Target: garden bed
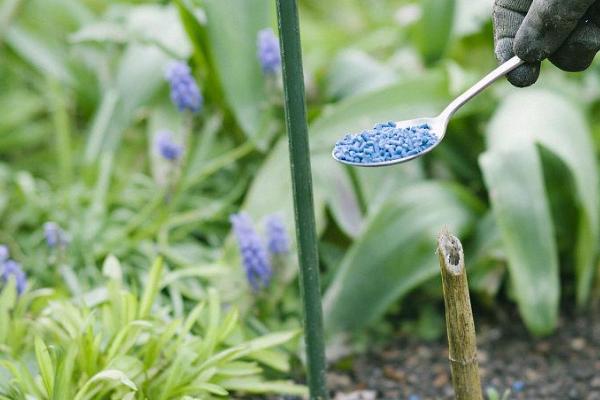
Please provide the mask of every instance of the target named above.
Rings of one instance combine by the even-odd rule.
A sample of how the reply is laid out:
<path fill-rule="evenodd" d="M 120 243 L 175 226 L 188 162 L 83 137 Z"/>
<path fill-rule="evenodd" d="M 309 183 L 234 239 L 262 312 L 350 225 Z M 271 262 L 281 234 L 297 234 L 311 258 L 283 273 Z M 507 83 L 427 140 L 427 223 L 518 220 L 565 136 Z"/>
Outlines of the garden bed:
<path fill-rule="evenodd" d="M 513 389 L 510 399 L 580 399 L 591 400 L 600 399 L 600 318 L 565 317 L 561 319 L 557 333 L 545 339 L 533 339 L 521 324 L 514 324 L 515 318 L 505 318 L 501 321 L 486 321 L 478 326 L 478 345 L 483 388 L 493 387 L 501 393 L 507 389 Z M 393 344 L 360 357 L 354 361 L 352 371 L 348 373 L 333 372 L 329 373 L 329 384 L 339 399 L 360 399 L 357 392 L 355 397 L 348 395 L 356 391 L 375 391 L 375 393 L 364 392 L 362 398 L 427 400 L 432 399 L 453 399 L 446 341 L 427 342 L 403 336 L 396 339 Z"/>

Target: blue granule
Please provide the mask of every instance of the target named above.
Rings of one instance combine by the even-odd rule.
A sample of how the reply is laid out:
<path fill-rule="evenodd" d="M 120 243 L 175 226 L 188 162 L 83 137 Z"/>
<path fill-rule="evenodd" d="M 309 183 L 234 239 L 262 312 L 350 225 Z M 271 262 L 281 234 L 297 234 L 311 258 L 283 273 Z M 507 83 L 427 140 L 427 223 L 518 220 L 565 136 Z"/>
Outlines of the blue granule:
<path fill-rule="evenodd" d="M 334 156 L 338 159 L 344 161 L 363 164 L 369 164 L 385 162 L 404 158 L 419 154 L 434 145 L 437 141 L 437 137 L 431 132 L 431 128 L 426 124 L 404 128 L 397 127 L 394 121 L 375 125 L 373 129 L 357 134 L 349 134 L 337 142 L 334 149 Z"/>

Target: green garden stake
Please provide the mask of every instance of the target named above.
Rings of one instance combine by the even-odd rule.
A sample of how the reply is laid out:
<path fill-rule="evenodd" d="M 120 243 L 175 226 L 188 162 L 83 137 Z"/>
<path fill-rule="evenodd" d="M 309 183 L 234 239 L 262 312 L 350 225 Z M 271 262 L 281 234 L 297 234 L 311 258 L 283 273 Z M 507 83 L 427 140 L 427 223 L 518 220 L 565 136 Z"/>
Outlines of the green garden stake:
<path fill-rule="evenodd" d="M 301 52 L 298 13 L 296 0 L 277 0 L 277 5 L 283 73 L 284 99 L 286 124 L 289 140 L 290 159 L 300 268 L 300 285 L 304 311 L 304 324 L 308 371 L 308 382 L 311 400 L 323 400 L 328 398 L 325 375 L 326 370 L 320 289 L 316 231 L 313 201 L 311 169 L 305 103 L 304 81 Z"/>

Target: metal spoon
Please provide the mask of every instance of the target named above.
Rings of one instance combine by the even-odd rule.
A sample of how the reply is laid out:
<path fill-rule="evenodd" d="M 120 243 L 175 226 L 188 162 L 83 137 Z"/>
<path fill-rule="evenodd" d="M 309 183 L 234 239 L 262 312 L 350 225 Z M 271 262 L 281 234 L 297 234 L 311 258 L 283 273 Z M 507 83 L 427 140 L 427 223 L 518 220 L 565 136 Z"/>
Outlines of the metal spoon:
<path fill-rule="evenodd" d="M 519 66 L 525 62 L 518 57 L 515 56 L 499 66 L 451 102 L 438 116 L 430 118 L 419 118 L 395 122 L 397 128 L 404 128 L 426 124 L 430 127 L 431 133 L 435 135 L 437 139 L 435 144 L 421 152 L 417 154 L 401 158 L 386 161 L 370 163 L 360 163 L 343 160 L 339 158 L 332 152 L 333 158 L 342 163 L 355 166 L 368 167 L 378 167 L 391 165 L 406 162 L 423 155 L 429 152 L 439 145 L 446 134 L 446 130 L 449 120 L 458 109 L 498 79 Z"/>

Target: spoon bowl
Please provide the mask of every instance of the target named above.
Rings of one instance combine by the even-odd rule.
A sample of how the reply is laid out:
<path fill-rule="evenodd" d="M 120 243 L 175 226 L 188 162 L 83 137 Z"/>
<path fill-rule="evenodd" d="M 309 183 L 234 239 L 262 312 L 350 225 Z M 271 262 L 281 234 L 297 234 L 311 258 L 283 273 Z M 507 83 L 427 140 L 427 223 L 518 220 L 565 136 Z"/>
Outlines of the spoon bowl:
<path fill-rule="evenodd" d="M 408 156 L 385 161 L 364 163 L 350 161 L 339 158 L 336 154 L 335 148 L 332 152 L 332 157 L 337 161 L 347 165 L 363 167 L 379 167 L 392 165 L 406 162 L 428 153 L 436 147 L 441 141 L 445 135 L 448 122 L 448 119 L 441 116 L 426 118 L 419 118 L 394 122 L 396 123 L 396 128 L 400 129 L 423 125 L 425 124 L 429 126 L 429 132 L 437 138 L 434 144 L 422 151 L 416 154 Z"/>
<path fill-rule="evenodd" d="M 383 161 L 361 162 L 348 161 L 337 156 L 335 147 L 332 152 L 332 157 L 337 161 L 351 166 L 368 167 L 383 167 L 406 162 L 422 156 L 428 153 L 440 144 L 445 136 L 447 127 L 450 119 L 458 109 L 498 79 L 519 66 L 525 62 L 518 57 L 515 56 L 499 66 L 451 102 L 438 116 L 429 118 L 419 118 L 395 122 L 397 129 L 416 127 L 426 124 L 429 128 L 429 133 L 436 137 L 436 142 L 416 154 L 415 154 Z"/>

